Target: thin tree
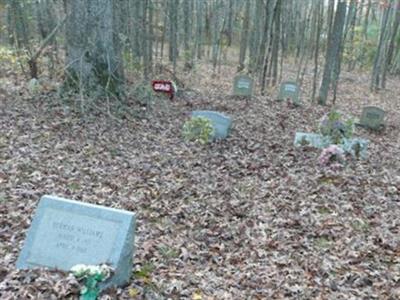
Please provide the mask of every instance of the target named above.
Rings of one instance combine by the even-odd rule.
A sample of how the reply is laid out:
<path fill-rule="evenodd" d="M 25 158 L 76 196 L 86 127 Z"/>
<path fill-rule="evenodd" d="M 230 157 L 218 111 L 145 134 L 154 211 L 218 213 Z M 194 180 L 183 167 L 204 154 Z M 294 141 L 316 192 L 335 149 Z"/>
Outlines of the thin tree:
<path fill-rule="evenodd" d="M 373 70 L 372 71 L 371 82 L 370 87 L 371 91 L 375 91 L 381 88 L 385 88 L 385 75 L 387 67 L 387 62 L 386 64 L 387 56 L 387 45 L 389 41 L 390 34 L 390 30 L 389 21 L 393 3 L 392 1 L 387 5 L 383 5 L 383 13 L 382 17 L 379 41 L 376 53 L 374 60 Z"/>
<path fill-rule="evenodd" d="M 241 36 L 240 49 L 239 60 L 238 71 L 240 71 L 244 69 L 244 63 L 246 56 L 246 52 L 248 47 L 248 43 L 249 21 L 250 15 L 251 1 L 246 1 L 245 11 L 244 13 L 242 29 Z"/>
<path fill-rule="evenodd" d="M 325 105 L 327 100 L 329 88 L 332 80 L 332 77 L 335 66 L 340 58 L 340 47 L 342 39 L 344 26 L 345 22 L 346 12 L 346 5 L 345 1 L 339 0 L 337 4 L 334 22 L 332 30 L 330 39 L 328 40 L 328 44 L 323 75 L 322 82 L 319 91 L 318 100 L 318 104 Z"/>

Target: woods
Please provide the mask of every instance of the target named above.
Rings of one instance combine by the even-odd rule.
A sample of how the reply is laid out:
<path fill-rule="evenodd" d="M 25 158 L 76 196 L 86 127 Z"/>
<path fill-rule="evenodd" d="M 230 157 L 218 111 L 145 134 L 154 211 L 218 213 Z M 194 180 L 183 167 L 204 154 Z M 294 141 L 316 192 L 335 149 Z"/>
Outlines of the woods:
<path fill-rule="evenodd" d="M 32 53 L 57 25 L 56 18 L 61 19 L 63 15 L 68 15 L 65 31 L 61 30 L 50 42 L 57 46 L 63 40 L 65 51 L 50 51 L 46 53 L 53 65 L 54 60 L 66 55 L 64 68 L 70 81 L 76 81 L 77 73 L 82 75 L 81 87 L 86 86 L 89 74 L 99 80 L 100 85 L 112 90 L 123 82 L 123 66 L 128 72 L 141 70 L 143 78 L 149 79 L 157 70 L 157 66 L 170 64 L 175 77 L 180 67 L 187 71 L 191 70 L 204 59 L 212 61 L 213 71 L 218 72 L 217 66 L 227 62 L 227 56 L 237 55 L 237 70 L 257 77 L 262 93 L 268 87 L 276 85 L 281 79 L 282 67 L 293 58 L 297 69 L 297 80 L 301 80 L 304 72 L 314 72 L 313 91 L 319 86 L 318 102 L 325 105 L 329 91 L 332 87 L 334 101 L 341 68 L 371 70 L 371 91 L 384 88 L 386 75 L 399 73 L 400 57 L 398 31 L 400 21 L 399 0 L 381 1 L 327 1 L 311 0 L 302 2 L 291 0 L 254 1 L 220 0 L 210 1 L 180 0 L 159 1 L 153 0 L 126 0 L 111 4 L 97 2 L 81 4 L 65 1 L 65 5 L 51 1 L 3 1 L 3 28 L 7 28 L 8 37 L 3 36 L 3 44 L 25 51 Z M 88 59 L 94 66 L 88 67 Z M 89 46 L 94 49 L 83 51 Z"/>
<path fill-rule="evenodd" d="M 189 299 L 194 300 L 271 299 L 400 299 L 400 22 L 400 0 L 0 0 L 0 299 L 103 299 Z"/>

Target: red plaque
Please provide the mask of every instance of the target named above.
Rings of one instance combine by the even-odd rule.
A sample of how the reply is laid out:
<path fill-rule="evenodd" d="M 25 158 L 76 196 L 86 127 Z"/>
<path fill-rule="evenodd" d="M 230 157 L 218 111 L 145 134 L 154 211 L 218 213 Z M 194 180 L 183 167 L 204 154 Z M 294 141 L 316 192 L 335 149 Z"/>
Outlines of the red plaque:
<path fill-rule="evenodd" d="M 174 83 L 172 81 L 164 80 L 153 80 L 152 83 L 153 90 L 156 92 L 160 92 L 165 93 L 169 95 L 170 99 L 173 99 L 174 95 L 176 91 L 176 87 Z"/>

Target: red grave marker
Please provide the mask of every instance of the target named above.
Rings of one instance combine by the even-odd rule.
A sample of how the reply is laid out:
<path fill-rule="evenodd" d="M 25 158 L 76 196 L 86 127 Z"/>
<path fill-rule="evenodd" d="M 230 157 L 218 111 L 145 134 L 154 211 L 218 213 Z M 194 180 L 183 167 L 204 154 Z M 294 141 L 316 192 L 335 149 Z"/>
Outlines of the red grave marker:
<path fill-rule="evenodd" d="M 152 83 L 153 90 L 156 92 L 160 92 L 163 93 L 168 94 L 170 99 L 173 99 L 176 89 L 175 85 L 172 81 L 166 80 L 153 80 Z"/>

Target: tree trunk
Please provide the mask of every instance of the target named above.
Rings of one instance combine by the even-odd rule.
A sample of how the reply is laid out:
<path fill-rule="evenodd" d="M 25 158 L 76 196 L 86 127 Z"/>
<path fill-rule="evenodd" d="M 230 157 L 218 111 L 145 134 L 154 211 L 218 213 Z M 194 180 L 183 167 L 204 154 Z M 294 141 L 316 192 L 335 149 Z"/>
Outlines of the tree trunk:
<path fill-rule="evenodd" d="M 201 59 L 203 55 L 203 47 L 204 27 L 203 20 L 204 18 L 203 13 L 204 9 L 204 5 L 205 5 L 202 0 L 197 0 L 195 4 L 196 4 L 196 40 L 195 38 L 196 47 L 195 45 L 197 59 Z"/>
<path fill-rule="evenodd" d="M 317 81 L 319 69 L 319 64 L 320 42 L 320 34 L 322 30 L 323 22 L 324 9 L 323 5 L 318 1 L 320 0 L 315 0 L 318 2 L 317 6 L 316 19 L 315 17 L 316 34 L 314 58 L 314 70 L 313 83 L 312 98 L 312 102 L 316 101 L 315 100 L 316 91 L 317 85 Z"/>
<path fill-rule="evenodd" d="M 7 2 L 8 12 L 8 29 L 9 33 L 10 43 L 20 49 L 24 49 L 30 52 L 29 31 L 28 17 L 26 16 L 27 11 L 26 6 L 25 8 L 26 3 L 22 3 L 22 1 L 8 0 Z"/>
<path fill-rule="evenodd" d="M 396 39 L 397 36 L 399 31 L 400 19 L 400 0 L 398 0 L 395 7 L 395 19 L 393 25 L 392 32 L 390 40 L 389 48 L 388 49 L 387 62 L 389 66 L 392 64 L 393 60 L 394 53 L 395 49 Z"/>
<path fill-rule="evenodd" d="M 238 71 L 240 71 L 244 69 L 244 62 L 246 57 L 246 53 L 248 45 L 248 39 L 249 23 L 250 7 L 251 1 L 246 1 L 245 14 L 243 20 L 243 24 L 241 36 L 240 50 Z"/>
<path fill-rule="evenodd" d="M 280 36 L 281 29 L 280 25 L 281 21 L 281 12 L 282 0 L 277 0 L 275 9 L 274 14 L 274 33 L 272 39 L 271 64 L 270 62 L 270 64 L 268 85 L 272 84 L 274 86 L 276 85 L 278 76 L 278 67 L 279 49 L 281 34 Z"/>
<path fill-rule="evenodd" d="M 233 22 L 234 4 L 234 0 L 229 0 L 228 16 L 227 35 L 227 47 L 229 47 L 232 45 L 233 31 Z"/>
<path fill-rule="evenodd" d="M 66 36 L 67 45 L 66 66 L 66 82 L 70 87 L 81 90 L 89 94 L 98 96 L 106 94 L 120 96 L 122 91 L 121 86 L 123 79 L 123 68 L 117 31 L 118 25 L 117 21 L 116 8 L 118 2 L 110 0 L 76 0 L 72 1 L 66 1 L 67 15 L 68 13 Z"/>
<path fill-rule="evenodd" d="M 391 10 L 391 6 L 384 8 L 381 25 L 380 36 L 377 51 L 375 56 L 370 87 L 370 91 L 375 91 L 381 88 L 385 88 L 385 74 L 387 65 L 386 64 L 387 53 L 386 49 L 386 45 L 389 39 L 388 28 L 389 18 Z"/>
<path fill-rule="evenodd" d="M 319 92 L 318 101 L 320 105 L 325 105 L 327 100 L 329 87 L 332 79 L 332 74 L 338 59 L 340 59 L 340 46 L 342 38 L 346 14 L 346 3 L 340 0 L 337 5 L 336 13 L 330 40 L 328 41 L 328 45 L 325 64 L 324 69 L 323 77 Z"/>
<path fill-rule="evenodd" d="M 192 9 L 193 5 L 192 0 L 185 0 L 183 2 L 184 24 L 184 69 L 189 71 L 192 67 L 191 60 L 192 57 L 190 49 L 191 47 L 191 42 L 190 44 L 192 31 L 191 25 L 192 23 Z"/>
<path fill-rule="evenodd" d="M 179 4 L 179 0 L 170 0 L 169 5 L 169 39 L 169 59 L 171 63 L 172 61 L 174 76 L 176 73 L 177 66 L 178 48 L 178 20 L 177 9 Z"/>

